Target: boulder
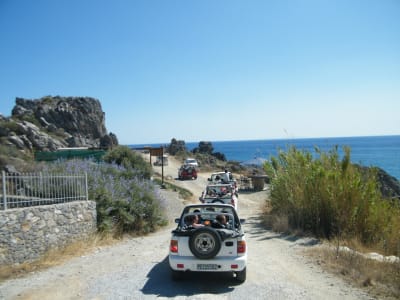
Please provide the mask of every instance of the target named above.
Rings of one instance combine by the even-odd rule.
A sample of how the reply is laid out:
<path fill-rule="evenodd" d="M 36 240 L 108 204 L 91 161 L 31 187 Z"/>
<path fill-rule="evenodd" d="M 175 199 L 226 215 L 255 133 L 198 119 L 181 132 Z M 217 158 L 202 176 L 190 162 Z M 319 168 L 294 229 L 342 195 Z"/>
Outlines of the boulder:
<path fill-rule="evenodd" d="M 378 168 L 378 172 L 377 177 L 380 184 L 380 189 L 383 195 L 388 198 L 395 198 L 400 199 L 400 182 L 394 177 L 390 175 L 385 171 L 382 169 Z"/>
<path fill-rule="evenodd" d="M 19 127 L 18 131 L 22 133 L 26 142 L 23 144 L 30 146 L 35 149 L 40 149 L 41 151 L 46 150 L 54 151 L 61 147 L 65 147 L 66 143 L 55 138 L 43 131 L 36 125 L 27 121 L 23 121 L 17 123 Z"/>
<path fill-rule="evenodd" d="M 389 174 L 384 170 L 378 167 L 368 167 L 357 164 L 353 164 L 363 173 L 369 175 L 372 170 L 376 176 L 376 177 L 381 194 L 386 198 L 391 199 L 400 199 L 400 182 L 394 177 Z"/>
<path fill-rule="evenodd" d="M 7 164 L 9 165 L 4 166 L 3 170 L 7 173 L 12 174 L 17 174 L 19 173 L 15 167 L 16 166 L 11 165 Z"/>
<path fill-rule="evenodd" d="M 116 135 L 112 133 L 109 134 L 104 136 L 100 139 L 100 148 L 104 149 L 108 149 L 112 148 L 117 145 L 118 145 L 118 140 Z"/>
<path fill-rule="evenodd" d="M 14 135 L 10 135 L 12 136 L 8 136 L 8 138 L 9 142 L 10 142 L 16 146 L 18 147 L 16 148 L 23 150 L 25 148 L 25 144 L 23 140 L 18 136 Z"/>

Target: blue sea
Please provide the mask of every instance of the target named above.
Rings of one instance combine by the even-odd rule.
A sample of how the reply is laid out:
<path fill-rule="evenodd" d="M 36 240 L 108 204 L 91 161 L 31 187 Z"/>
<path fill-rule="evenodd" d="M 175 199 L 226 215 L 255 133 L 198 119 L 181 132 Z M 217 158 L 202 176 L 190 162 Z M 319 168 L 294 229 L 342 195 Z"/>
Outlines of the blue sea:
<path fill-rule="evenodd" d="M 343 153 L 342 148 L 347 145 L 351 150 L 351 161 L 365 166 L 376 166 L 381 168 L 394 177 L 400 180 L 400 135 L 394 136 L 349 137 L 348 137 L 326 138 L 288 139 L 254 140 L 230 141 L 211 141 L 215 152 L 220 152 L 224 154 L 228 160 L 233 160 L 246 163 L 261 161 L 263 159 L 270 159 L 271 156 L 276 156 L 279 150 L 285 150 L 292 146 L 300 150 L 305 150 L 315 154 L 315 147 L 317 147 L 322 151 L 326 152 L 331 150 L 337 145 L 339 154 Z M 158 147 L 169 143 L 170 142 L 161 144 L 129 145 L 132 147 L 138 147 L 147 146 Z M 198 146 L 198 142 L 186 142 L 186 147 L 191 150 Z"/>

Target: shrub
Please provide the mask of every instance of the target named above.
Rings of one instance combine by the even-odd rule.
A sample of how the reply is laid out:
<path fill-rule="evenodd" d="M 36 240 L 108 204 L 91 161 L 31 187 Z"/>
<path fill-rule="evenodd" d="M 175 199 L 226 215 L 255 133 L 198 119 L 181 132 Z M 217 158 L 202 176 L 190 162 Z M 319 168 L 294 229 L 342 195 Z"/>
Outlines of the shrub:
<path fill-rule="evenodd" d="M 33 154 L 27 151 L 21 151 L 14 145 L 9 145 L 5 142 L 6 138 L 0 136 L 0 169 L 4 169 L 5 165 L 11 165 L 15 167 L 19 172 L 29 172 L 33 163 Z"/>
<path fill-rule="evenodd" d="M 96 201 L 97 205 L 97 223 L 99 231 L 113 232 L 118 235 L 125 233 L 147 233 L 155 230 L 157 226 L 161 226 L 166 224 L 162 211 L 165 204 L 155 188 L 152 182 L 143 178 L 142 173 L 117 164 L 99 163 L 89 160 L 69 160 L 67 161 L 58 161 L 45 165 L 44 171 L 55 172 L 65 172 L 69 173 L 86 172 L 88 176 L 89 198 Z"/>
<path fill-rule="evenodd" d="M 39 120 L 31 113 L 30 113 L 22 115 L 14 116 L 15 119 L 22 121 L 26 121 L 35 125 L 39 128 L 43 130 L 44 130 L 44 128 L 41 124 Z"/>
<path fill-rule="evenodd" d="M 227 160 L 225 154 L 224 154 L 220 152 L 215 152 L 211 154 L 213 155 L 211 156 L 213 156 L 217 159 L 222 161 L 226 161 Z"/>
<path fill-rule="evenodd" d="M 185 141 L 181 140 L 176 140 L 174 137 L 173 139 L 172 137 L 171 142 L 167 147 L 167 152 L 171 155 L 185 154 L 188 152 L 185 143 Z"/>
<path fill-rule="evenodd" d="M 313 233 L 318 236 L 327 238 L 338 237 L 355 237 L 368 245 L 377 245 L 387 253 L 398 254 L 400 245 L 399 229 L 400 219 L 400 210 L 398 204 L 383 199 L 378 187 L 376 177 L 376 172 L 361 173 L 358 168 L 350 163 L 350 148 L 344 148 L 344 158 L 340 159 L 336 148 L 327 153 L 323 153 L 316 148 L 316 158 L 309 152 L 299 151 L 293 147 L 286 152 L 281 151 L 277 157 L 273 157 L 270 162 L 265 163 L 264 168 L 271 179 L 271 197 L 272 213 L 276 215 L 286 215 L 291 228 Z"/>
<path fill-rule="evenodd" d="M 149 180 L 152 174 L 152 169 L 150 165 L 137 153 L 128 147 L 126 146 L 117 146 L 117 147 L 107 152 L 103 157 L 103 161 L 110 163 L 114 163 L 125 168 L 125 172 L 130 173 L 137 177 L 142 177 Z"/>
<path fill-rule="evenodd" d="M 201 141 L 200 140 L 198 147 L 195 148 L 191 151 L 194 153 L 208 154 L 211 155 L 214 149 L 211 142 Z"/>
<path fill-rule="evenodd" d="M 24 133 L 21 130 L 19 125 L 14 120 L 10 119 L 7 120 L 2 120 L 0 123 L 1 130 L 0 131 L 0 136 L 5 136 L 5 137 L 9 136 L 10 132 L 13 132 L 19 135 Z"/>

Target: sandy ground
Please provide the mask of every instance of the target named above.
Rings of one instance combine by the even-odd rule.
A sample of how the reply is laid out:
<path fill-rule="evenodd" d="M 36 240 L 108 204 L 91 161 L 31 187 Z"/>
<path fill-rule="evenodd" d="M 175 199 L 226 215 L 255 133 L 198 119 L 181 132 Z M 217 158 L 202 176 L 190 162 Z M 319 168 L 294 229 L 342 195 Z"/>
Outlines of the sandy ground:
<path fill-rule="evenodd" d="M 249 297 L 253 299 L 374 299 L 364 291 L 350 286 L 338 278 L 324 271 L 303 255 L 303 250 L 315 247 L 316 241 L 312 239 L 299 239 L 270 232 L 260 226 L 260 213 L 268 194 L 267 190 L 254 193 L 239 193 L 239 216 L 246 219 L 245 228 L 248 245 L 248 269 L 246 282 L 239 284 L 233 280 L 229 274 L 192 273 L 182 282 L 173 282 L 170 277 L 168 262 L 168 248 L 171 229 L 174 227 L 173 219 L 179 216 L 181 210 L 187 203 L 174 192 L 159 190 L 169 203 L 167 213 L 171 221 L 168 227 L 144 237 L 132 238 L 112 246 L 99 248 L 92 253 L 72 259 L 62 265 L 38 272 L 28 274 L 24 277 L 7 281 L 0 284 L 0 299 L 163 299 L 167 298 L 180 299 L 244 299 Z M 175 180 L 180 163 L 170 157 L 168 167 L 164 167 L 164 176 L 176 184 L 191 190 L 195 196 L 190 202 L 196 202 L 206 184 L 209 173 L 200 173 L 197 180 L 183 181 Z M 154 167 L 156 172 L 161 173 L 161 167 Z"/>

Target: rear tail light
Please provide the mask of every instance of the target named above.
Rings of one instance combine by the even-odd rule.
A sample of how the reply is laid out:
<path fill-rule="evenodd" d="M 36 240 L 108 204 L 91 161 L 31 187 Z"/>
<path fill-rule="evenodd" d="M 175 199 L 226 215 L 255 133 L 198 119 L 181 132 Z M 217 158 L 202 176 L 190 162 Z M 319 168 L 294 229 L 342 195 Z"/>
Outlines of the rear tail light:
<path fill-rule="evenodd" d="M 237 244 L 237 253 L 245 253 L 246 251 L 246 243 L 243 239 L 243 241 L 238 241 Z"/>
<path fill-rule="evenodd" d="M 235 206 L 235 201 L 232 197 L 231 201 L 231 205 L 234 206 Z"/>
<path fill-rule="evenodd" d="M 170 252 L 174 253 L 178 253 L 178 241 L 176 240 L 171 240 L 170 243 Z"/>

